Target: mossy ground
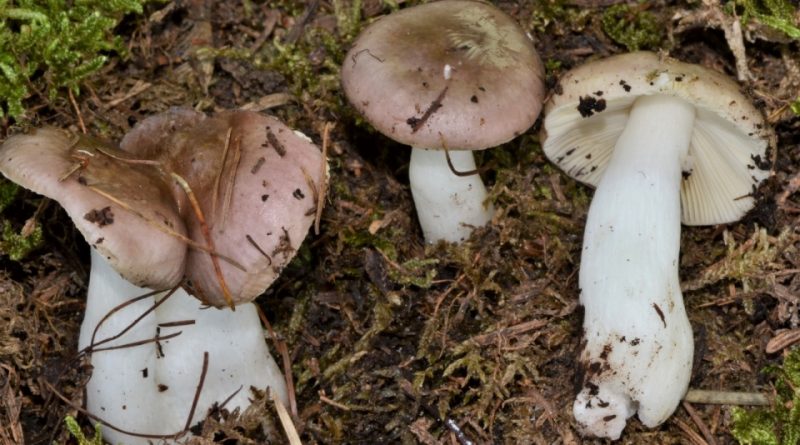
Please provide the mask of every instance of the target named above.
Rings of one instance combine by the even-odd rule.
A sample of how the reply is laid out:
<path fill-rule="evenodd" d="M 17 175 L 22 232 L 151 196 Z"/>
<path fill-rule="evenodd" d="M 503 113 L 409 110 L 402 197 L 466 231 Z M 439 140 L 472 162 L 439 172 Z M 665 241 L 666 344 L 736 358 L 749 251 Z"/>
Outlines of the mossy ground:
<path fill-rule="evenodd" d="M 353 113 L 338 87 L 338 65 L 359 27 L 394 8 L 415 3 L 373 0 L 217 2 L 207 10 L 202 0 L 151 5 L 145 16 L 125 20 L 119 30 L 129 51 L 128 60 L 115 60 L 83 85 L 77 111 L 64 99 L 35 99 L 27 120 L 2 129 L 8 135 L 21 128 L 48 124 L 78 130 L 78 112 L 91 132 L 116 140 L 142 118 L 172 106 L 190 105 L 207 112 L 245 105 L 267 109 L 320 142 L 325 123 L 335 123 L 330 150 L 331 184 L 319 234 L 310 234 L 301 253 L 268 292 L 257 300 L 288 345 L 299 410 L 296 424 L 305 443 L 395 443 L 452 444 L 462 440 L 442 422 L 451 419 L 473 443 L 544 444 L 603 443 L 579 438 L 571 414 L 581 323 L 577 279 L 583 225 L 592 192 L 550 165 L 538 146 L 537 127 L 507 145 L 481 154 L 481 162 L 496 165 L 485 177 L 498 210 L 493 222 L 462 245 L 425 246 L 418 229 L 407 183 L 408 149 L 374 132 Z M 800 93 L 800 43 L 752 20 L 745 28 L 746 65 L 753 77 L 743 82 L 778 133 L 776 175 L 761 189 L 759 206 L 741 222 L 722 227 L 684 227 L 682 238 L 681 276 L 697 348 L 692 388 L 772 392 L 770 377 L 759 373 L 768 364 L 780 364 L 783 350 L 767 355 L 765 345 L 781 330 L 799 328 L 800 214 L 800 119 L 790 109 Z M 71 405 L 54 398 L 51 386 L 79 407 L 86 370 L 73 362 L 87 279 L 88 249 L 59 207 L 21 190 L 2 216 L 18 231 L 35 214 L 45 244 L 17 263 L 4 255 L 0 275 L 0 442 L 40 444 L 76 442 L 65 428 L 65 416 L 75 416 L 88 438 L 94 433 L 89 421 Z M 496 2 L 534 36 L 552 86 L 558 74 L 590 58 L 624 52 L 630 47 L 658 50 L 735 75 L 737 62 L 720 26 L 708 19 L 719 9 L 697 1 L 632 3 L 604 13 L 613 0 L 518 0 Z M 733 444 L 731 408 L 706 405 L 683 406 L 661 427 L 649 431 L 632 418 L 621 444 Z M 237 418 L 228 415 L 206 421 L 197 443 L 284 443 L 279 422 L 265 401 Z"/>

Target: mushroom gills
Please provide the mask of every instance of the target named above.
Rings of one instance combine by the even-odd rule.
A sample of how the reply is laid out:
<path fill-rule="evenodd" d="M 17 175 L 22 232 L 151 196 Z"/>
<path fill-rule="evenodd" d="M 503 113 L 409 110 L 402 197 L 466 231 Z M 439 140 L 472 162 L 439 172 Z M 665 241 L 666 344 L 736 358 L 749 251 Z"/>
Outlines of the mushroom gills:
<path fill-rule="evenodd" d="M 586 434 L 619 439 L 626 420 L 638 411 L 639 419 L 649 427 L 657 426 L 671 415 L 688 387 L 693 355 L 693 337 L 683 304 L 678 275 L 681 210 L 680 194 L 681 168 L 687 158 L 695 120 L 695 107 L 681 99 L 664 94 L 639 97 L 633 104 L 628 122 L 618 140 L 610 161 L 597 187 L 587 218 L 580 272 L 581 302 L 585 308 L 584 330 L 585 336 L 581 359 L 585 372 L 582 388 L 573 405 L 573 414 Z"/>

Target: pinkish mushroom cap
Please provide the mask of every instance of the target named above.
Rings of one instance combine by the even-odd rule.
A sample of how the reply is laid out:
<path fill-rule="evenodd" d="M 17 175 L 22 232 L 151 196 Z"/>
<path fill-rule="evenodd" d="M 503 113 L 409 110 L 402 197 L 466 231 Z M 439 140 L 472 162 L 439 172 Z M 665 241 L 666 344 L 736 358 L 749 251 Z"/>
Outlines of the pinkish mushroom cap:
<path fill-rule="evenodd" d="M 185 110 L 172 110 L 142 121 L 122 142 L 123 149 L 132 153 L 148 154 L 162 160 L 165 171 L 177 173 L 186 181 L 198 200 L 216 252 L 234 261 L 218 260 L 222 276 L 234 303 L 252 301 L 269 286 L 294 256 L 314 219 L 323 161 L 319 149 L 306 137 L 293 131 L 275 118 L 244 111 L 227 112 L 211 117 Z M 219 277 L 208 253 L 190 247 L 186 263 L 187 286 L 194 295 L 209 304 L 220 306 L 227 304 Z M 173 192 L 191 238 L 204 246 L 207 241 L 202 228 L 184 190 L 173 183 Z"/>
<path fill-rule="evenodd" d="M 79 136 L 51 128 L 43 128 L 29 135 L 19 135 L 9 138 L 0 149 L 0 170 L 6 177 L 22 186 L 59 202 L 88 242 L 127 280 L 138 286 L 162 289 L 173 287 L 179 283 L 183 274 L 186 245 L 179 237 L 185 235 L 185 227 L 175 208 L 170 192 L 150 166 L 133 164 L 118 160 L 128 156 L 111 146 L 85 136 Z"/>
<path fill-rule="evenodd" d="M 342 68 L 342 81 L 345 93 L 352 104 L 379 131 L 400 142 L 416 147 L 436 149 L 469 150 L 485 149 L 508 141 L 525 131 L 534 123 L 540 111 L 544 93 L 544 69 L 530 39 L 514 20 L 492 5 L 475 1 L 445 0 L 404 9 L 382 18 L 363 31 L 347 55 Z"/>

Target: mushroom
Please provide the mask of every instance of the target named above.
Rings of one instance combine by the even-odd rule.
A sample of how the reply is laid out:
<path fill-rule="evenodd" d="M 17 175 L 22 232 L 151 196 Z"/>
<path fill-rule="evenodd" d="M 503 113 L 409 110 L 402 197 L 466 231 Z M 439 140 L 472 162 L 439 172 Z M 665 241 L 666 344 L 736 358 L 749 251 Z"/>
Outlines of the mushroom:
<path fill-rule="evenodd" d="M 365 29 L 356 40 L 346 56 L 342 69 L 343 88 L 350 102 L 378 131 L 395 140 L 413 147 L 409 169 L 409 182 L 425 240 L 431 243 L 440 240 L 458 242 L 468 237 L 473 228 L 485 225 L 492 217 L 493 209 L 487 198 L 486 188 L 477 173 L 471 150 L 481 150 L 507 142 L 527 130 L 538 117 L 544 94 L 543 67 L 530 39 L 512 19 L 494 6 L 476 1 L 445 0 L 404 9 L 382 18 Z"/>
<path fill-rule="evenodd" d="M 222 112 L 212 117 L 185 108 L 176 108 L 144 120 L 123 138 L 120 147 L 130 155 L 159 162 L 187 228 L 188 236 L 197 243 L 206 244 L 208 231 L 219 260 L 201 249 L 189 249 L 186 258 L 187 290 L 196 297 L 213 306 L 227 305 L 226 292 L 235 303 L 253 300 L 266 289 L 295 255 L 313 220 L 318 198 L 322 157 L 318 148 L 303 134 L 292 130 L 275 118 L 245 111 Z M 182 178 L 195 195 L 206 223 L 204 227 L 198 219 L 186 189 L 173 179 L 172 173 Z"/>
<path fill-rule="evenodd" d="M 722 224 L 738 220 L 754 205 L 754 193 L 759 183 L 770 175 L 768 148 L 772 134 L 760 113 L 741 92 L 738 85 L 718 72 L 644 51 L 591 62 L 565 73 L 546 107 L 542 138 L 544 153 L 570 176 L 596 187 L 586 222 L 579 279 L 580 300 L 585 309 L 583 345 L 580 360 L 584 370 L 582 387 L 573 405 L 573 414 L 585 434 L 618 439 L 629 417 L 636 413 L 645 426 L 656 427 L 670 416 L 688 388 L 693 356 L 693 337 L 682 299 L 678 272 L 681 222 L 688 225 Z"/>
<path fill-rule="evenodd" d="M 248 407 L 250 388 L 269 389 L 286 404 L 286 385 L 266 346 L 256 308 L 248 302 L 267 288 L 294 254 L 311 223 L 316 186 L 312 175 L 319 175 L 322 158 L 316 146 L 275 119 L 248 112 L 226 112 L 210 118 L 191 110 L 176 109 L 145 120 L 126 136 L 121 150 L 101 141 L 53 129 L 40 129 L 32 134 L 10 137 L 0 148 L 0 172 L 21 185 L 60 202 L 93 249 L 86 313 L 81 329 L 80 347 L 91 356 L 93 372 L 87 386 L 87 405 L 90 412 L 112 426 L 105 436 L 114 442 L 146 443 L 147 437 L 183 434 L 188 420 L 199 421 L 217 403 L 229 409 Z M 185 290 L 197 293 L 204 302 L 227 306 L 226 294 L 237 305 L 235 310 L 204 307 Z M 186 286 L 165 297 L 163 290 L 181 284 Z M 141 294 L 148 298 L 130 300 Z"/>

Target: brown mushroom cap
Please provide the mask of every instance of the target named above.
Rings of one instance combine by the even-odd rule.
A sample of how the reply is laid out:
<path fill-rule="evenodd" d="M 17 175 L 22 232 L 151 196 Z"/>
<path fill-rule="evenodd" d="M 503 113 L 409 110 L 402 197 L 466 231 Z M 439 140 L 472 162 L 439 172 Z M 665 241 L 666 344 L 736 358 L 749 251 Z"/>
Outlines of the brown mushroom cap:
<path fill-rule="evenodd" d="M 182 236 L 186 233 L 182 220 L 174 208 L 171 193 L 151 167 L 119 161 L 127 155 L 109 145 L 93 139 L 50 128 L 43 128 L 29 135 L 19 135 L 9 138 L 0 149 L 0 170 L 6 177 L 22 186 L 59 202 L 87 241 L 127 280 L 138 286 L 163 289 L 177 285 L 182 278 L 186 246 L 177 236 L 169 235 L 170 231 Z"/>
<path fill-rule="evenodd" d="M 535 121 L 540 111 L 544 93 L 544 69 L 531 41 L 514 20 L 492 5 L 474 1 L 458 0 L 444 0 L 404 9 L 382 18 L 365 29 L 357 39 L 348 53 L 342 68 L 342 81 L 345 93 L 353 105 L 373 126 L 386 135 L 405 144 L 424 148 L 483 149 L 501 144 L 526 131 Z"/>
<path fill-rule="evenodd" d="M 167 171 L 177 172 L 187 182 L 198 200 L 216 250 L 220 254 L 232 259 L 243 268 L 222 259 L 218 261 L 224 280 L 235 303 L 251 301 L 265 290 L 294 256 L 313 221 L 323 160 L 319 149 L 305 137 L 296 133 L 275 118 L 244 111 L 225 112 L 208 118 L 199 113 L 179 109 L 146 119 L 124 138 L 122 148 L 133 153 L 157 153 Z M 187 290 L 208 304 L 222 306 L 227 304 L 209 253 L 190 248 L 186 263 Z M 182 188 L 174 186 L 173 191 L 191 238 L 201 244 L 206 244 L 205 234 Z"/>
<path fill-rule="evenodd" d="M 678 97 L 696 106 L 696 118 L 689 149 L 690 164 L 685 167 L 681 190 L 682 223 L 689 225 L 719 224 L 739 220 L 754 204 L 753 191 L 771 172 L 768 150 L 774 134 L 760 112 L 741 91 L 739 85 L 721 73 L 697 65 L 685 63 L 649 52 L 634 52 L 610 57 L 587 63 L 569 71 L 560 80 L 555 93 L 545 105 L 545 118 L 541 138 L 545 154 L 571 177 L 595 186 L 604 173 L 619 136 L 624 129 L 631 106 L 638 96 L 660 94 Z"/>

